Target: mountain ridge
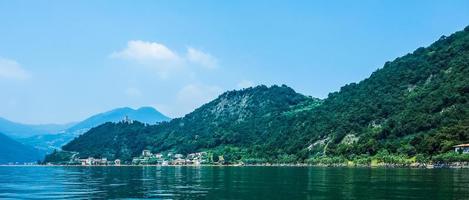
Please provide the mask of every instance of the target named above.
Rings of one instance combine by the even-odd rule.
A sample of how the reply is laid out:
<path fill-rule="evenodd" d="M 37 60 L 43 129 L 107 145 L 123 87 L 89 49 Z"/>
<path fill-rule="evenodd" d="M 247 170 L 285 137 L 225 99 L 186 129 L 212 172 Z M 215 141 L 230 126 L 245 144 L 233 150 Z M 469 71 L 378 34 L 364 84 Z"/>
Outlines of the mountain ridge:
<path fill-rule="evenodd" d="M 300 94 L 285 85 L 268 87 L 264 85 L 241 90 L 225 92 L 214 100 L 198 108 L 181 118 L 177 118 L 157 125 L 147 126 L 139 123 L 128 125 L 124 123 L 113 124 L 109 123 L 96 127 L 63 147 L 64 150 L 89 152 L 98 151 L 104 151 L 106 155 L 98 155 L 113 158 L 125 155 L 128 159 L 132 155 L 138 154 L 146 145 L 153 151 L 167 151 L 174 148 L 181 152 L 188 153 L 201 148 L 210 148 L 230 143 L 242 144 L 247 142 L 258 143 L 262 142 L 262 138 L 254 136 L 248 133 L 253 130 L 264 136 L 268 133 L 264 130 L 255 128 L 258 123 L 266 123 L 266 120 L 270 120 L 270 116 L 283 114 L 301 104 L 316 106 L 320 104 L 321 100 L 308 97 Z M 105 138 L 114 138 L 115 136 L 121 140 L 131 142 L 127 144 L 114 140 L 110 141 Z M 98 142 L 90 145 L 79 144 L 80 142 L 91 140 Z M 213 138 L 211 134 L 227 135 L 221 138 Z M 82 153 L 82 156 L 98 156 L 92 153 Z M 228 126 L 237 131 L 224 132 Z M 116 131 L 116 135 L 108 135 L 113 131 L 101 131 L 108 129 Z M 135 138 L 132 137 L 141 133 L 141 137 Z M 192 142 L 195 137 L 197 142 Z"/>
<path fill-rule="evenodd" d="M 70 127 L 76 124 L 72 122 L 64 124 L 30 124 L 14 122 L 10 120 L 0 117 L 0 131 L 5 134 L 11 137 L 16 138 L 22 138 L 29 137 L 35 135 L 42 135 L 46 134 L 57 133 Z"/>
<path fill-rule="evenodd" d="M 36 148 L 42 151 L 48 153 L 56 149 L 60 149 L 61 146 L 72 140 L 72 139 L 94 127 L 107 122 L 117 122 L 123 120 L 127 116 L 131 119 L 141 121 L 145 123 L 153 124 L 158 123 L 162 121 L 166 121 L 170 119 L 152 107 L 147 106 L 136 109 L 128 107 L 123 107 L 114 109 L 101 113 L 96 114 L 81 121 L 76 123 L 72 126 L 68 128 L 57 133 L 36 135 L 24 138 L 19 138 L 18 140 L 23 143 Z"/>
<path fill-rule="evenodd" d="M 385 155 L 389 153 L 409 157 L 419 156 L 430 157 L 452 151 L 452 145 L 469 142 L 469 26 L 462 31 L 457 32 L 448 37 L 444 36 L 429 46 L 418 48 L 413 52 L 386 63 L 367 78 L 359 82 L 345 85 L 339 91 L 330 93 L 326 99 L 306 101 L 307 97 L 286 86 L 260 86 L 244 90 L 227 92 L 183 117 L 157 125 L 149 126 L 138 124 L 109 123 L 95 128 L 64 146 L 64 150 L 80 152 L 81 156 L 88 156 L 129 159 L 139 154 L 141 150 L 146 149 L 156 152 L 172 151 L 182 153 L 187 153 L 205 150 L 213 151 L 225 156 L 227 161 L 258 159 L 271 162 L 302 162 L 322 156 L 337 156 L 348 159 L 360 158 L 364 156 Z M 104 132 L 107 137 L 101 137 Z"/>
<path fill-rule="evenodd" d="M 74 126 L 66 130 L 70 132 L 78 130 L 83 128 L 88 129 L 96 126 L 106 122 L 117 122 L 124 119 L 125 116 L 128 116 L 129 118 L 137 120 L 144 123 L 153 124 L 163 121 L 169 120 L 170 118 L 164 115 L 155 109 L 149 106 L 146 106 L 135 109 L 128 107 L 123 107 L 114 109 L 101 113 L 96 114 L 81 121 L 75 124 Z"/>

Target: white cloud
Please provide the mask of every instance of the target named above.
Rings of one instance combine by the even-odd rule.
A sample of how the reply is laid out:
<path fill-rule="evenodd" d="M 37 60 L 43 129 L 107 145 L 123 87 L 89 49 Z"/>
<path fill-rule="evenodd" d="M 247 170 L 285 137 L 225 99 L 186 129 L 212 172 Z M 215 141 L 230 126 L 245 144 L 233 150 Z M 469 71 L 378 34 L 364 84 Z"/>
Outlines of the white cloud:
<path fill-rule="evenodd" d="M 30 73 L 21 67 L 21 65 L 16 62 L 16 61 L 3 58 L 0 58 L 0 78 L 10 79 L 19 80 L 25 80 L 30 78 L 31 77 Z"/>
<path fill-rule="evenodd" d="M 179 73 L 180 74 L 188 73 L 189 74 L 193 72 L 191 66 L 198 66 L 207 69 L 211 69 L 216 68 L 218 62 L 216 58 L 210 54 L 194 48 L 190 47 L 187 48 L 187 52 L 180 57 L 175 51 L 160 43 L 137 40 L 133 40 L 128 42 L 125 49 L 112 53 L 109 57 L 116 59 L 122 59 L 138 63 L 133 66 L 142 66 L 154 70 L 159 74 L 161 78 L 166 78 L 171 74 Z"/>
<path fill-rule="evenodd" d="M 153 42 L 149 42 L 137 40 L 132 40 L 127 43 L 127 48 L 121 51 L 112 53 L 110 57 L 128 59 L 144 63 L 150 61 L 179 61 L 179 56 L 174 52 L 164 45 L 159 43 Z"/>
<path fill-rule="evenodd" d="M 142 92 L 137 88 L 127 88 L 124 92 L 127 96 L 132 97 L 140 97 L 142 96 Z"/>
<path fill-rule="evenodd" d="M 126 48 L 120 51 L 112 53 L 110 56 L 112 58 L 122 59 L 136 62 L 141 65 L 148 68 L 154 70 L 162 78 L 167 78 L 171 71 L 178 69 L 183 61 L 176 53 L 164 45 L 159 43 L 153 42 L 149 42 L 137 40 L 133 40 L 128 42 Z"/>
<path fill-rule="evenodd" d="M 154 72 L 161 77 L 159 78 L 165 79 L 164 86 L 158 85 L 162 91 L 168 91 L 171 93 L 162 97 L 157 97 L 152 100 L 159 102 L 149 103 L 154 105 L 164 113 L 172 117 L 180 117 L 191 112 L 196 108 L 216 98 L 224 90 L 217 86 L 203 84 L 199 82 L 197 74 L 204 70 L 209 70 L 218 67 L 218 61 L 214 56 L 204 51 L 191 47 L 178 51 L 170 48 L 164 44 L 149 41 L 133 40 L 128 42 L 125 48 L 116 51 L 110 54 L 109 58 L 126 61 L 129 67 L 135 67 L 135 75 L 140 75 L 145 72 L 144 78 L 151 78 L 151 80 L 142 80 L 138 79 L 135 81 L 144 81 L 144 91 L 155 86 L 153 76 L 145 76 Z M 127 87 L 125 85 L 121 91 L 129 98 L 139 98 L 140 101 L 146 101 L 150 94 L 143 94 L 139 88 Z M 141 71 L 136 68 L 144 68 Z"/>
<path fill-rule="evenodd" d="M 243 80 L 241 81 L 237 84 L 237 88 L 240 89 L 252 87 L 255 85 L 252 81 L 247 80 Z"/>
<path fill-rule="evenodd" d="M 199 84 L 190 84 L 183 87 L 177 94 L 177 104 L 178 110 L 173 114 L 176 116 L 181 116 L 190 112 L 204 104 L 216 98 L 223 91 L 221 87 L 216 86 Z"/>
<path fill-rule="evenodd" d="M 187 50 L 187 54 L 186 56 L 188 61 L 199 65 L 206 68 L 211 69 L 216 68 L 217 66 L 217 60 L 215 57 L 208 53 L 206 53 L 200 50 L 190 47 L 188 47 Z"/>

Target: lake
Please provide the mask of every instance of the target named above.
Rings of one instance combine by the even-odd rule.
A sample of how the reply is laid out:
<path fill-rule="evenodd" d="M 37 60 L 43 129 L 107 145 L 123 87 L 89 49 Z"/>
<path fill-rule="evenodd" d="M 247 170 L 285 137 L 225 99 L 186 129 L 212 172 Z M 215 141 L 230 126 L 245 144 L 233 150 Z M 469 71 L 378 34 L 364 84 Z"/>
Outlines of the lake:
<path fill-rule="evenodd" d="M 331 168 L 309 167 L 211 167 L 207 166 L 197 167 L 184 166 L 144 167 L 38 167 L 30 166 L 21 167 L 5 166 L 0 168 L 0 199 L 50 199 L 125 198 L 187 199 L 347 199 L 469 199 L 469 169 L 404 169 L 364 168 Z"/>

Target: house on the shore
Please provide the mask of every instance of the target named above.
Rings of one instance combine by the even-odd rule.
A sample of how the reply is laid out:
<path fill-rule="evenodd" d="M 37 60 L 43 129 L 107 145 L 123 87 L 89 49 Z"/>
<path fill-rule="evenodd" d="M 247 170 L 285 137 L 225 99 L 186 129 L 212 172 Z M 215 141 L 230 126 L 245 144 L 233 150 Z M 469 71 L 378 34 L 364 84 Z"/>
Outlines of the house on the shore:
<path fill-rule="evenodd" d="M 137 165 L 144 165 L 148 164 L 149 158 L 150 157 L 142 157 L 144 158 L 136 157 L 138 158 L 133 158 L 132 163 L 132 164 Z"/>
<path fill-rule="evenodd" d="M 101 165 L 108 165 L 108 160 L 106 158 L 96 159 L 92 157 L 88 157 L 90 158 L 82 159 L 77 159 L 76 161 L 82 165 L 83 166 Z"/>
<path fill-rule="evenodd" d="M 145 157 L 149 157 L 153 155 L 150 150 L 143 150 L 142 152 L 142 156 Z"/>
<path fill-rule="evenodd" d="M 163 153 L 158 153 L 154 154 L 149 150 L 143 150 L 141 156 L 132 158 L 132 164 L 135 165 L 200 165 L 206 163 L 208 163 L 207 152 L 200 152 L 187 154 L 187 156 L 177 153 L 175 154 L 171 153 L 167 153 L 167 157 L 164 156 Z"/>
<path fill-rule="evenodd" d="M 158 159 L 163 159 L 163 155 L 164 154 L 158 153 L 153 156 Z"/>
<path fill-rule="evenodd" d="M 468 154 L 469 154 L 469 143 L 467 144 L 462 144 L 453 146 L 455 150 L 455 152 L 459 153 Z"/>
<path fill-rule="evenodd" d="M 173 160 L 172 163 L 174 165 L 185 165 L 186 164 L 186 160 L 181 158 L 177 158 Z"/>

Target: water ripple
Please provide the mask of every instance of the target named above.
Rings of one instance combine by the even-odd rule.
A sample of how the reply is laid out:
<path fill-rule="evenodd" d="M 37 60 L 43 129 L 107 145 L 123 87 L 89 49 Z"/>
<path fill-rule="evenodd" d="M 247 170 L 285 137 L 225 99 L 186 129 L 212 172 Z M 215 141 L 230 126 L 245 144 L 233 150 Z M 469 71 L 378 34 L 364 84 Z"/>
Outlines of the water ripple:
<path fill-rule="evenodd" d="M 170 199 L 294 199 L 386 199 L 392 198 L 413 199 L 469 199 L 469 170 L 440 169 L 430 170 L 401 169 L 329 168 L 267 167 L 0 167 L 0 199 L 87 199 L 91 198 L 114 199 L 126 198 L 131 199 L 149 198 Z"/>

